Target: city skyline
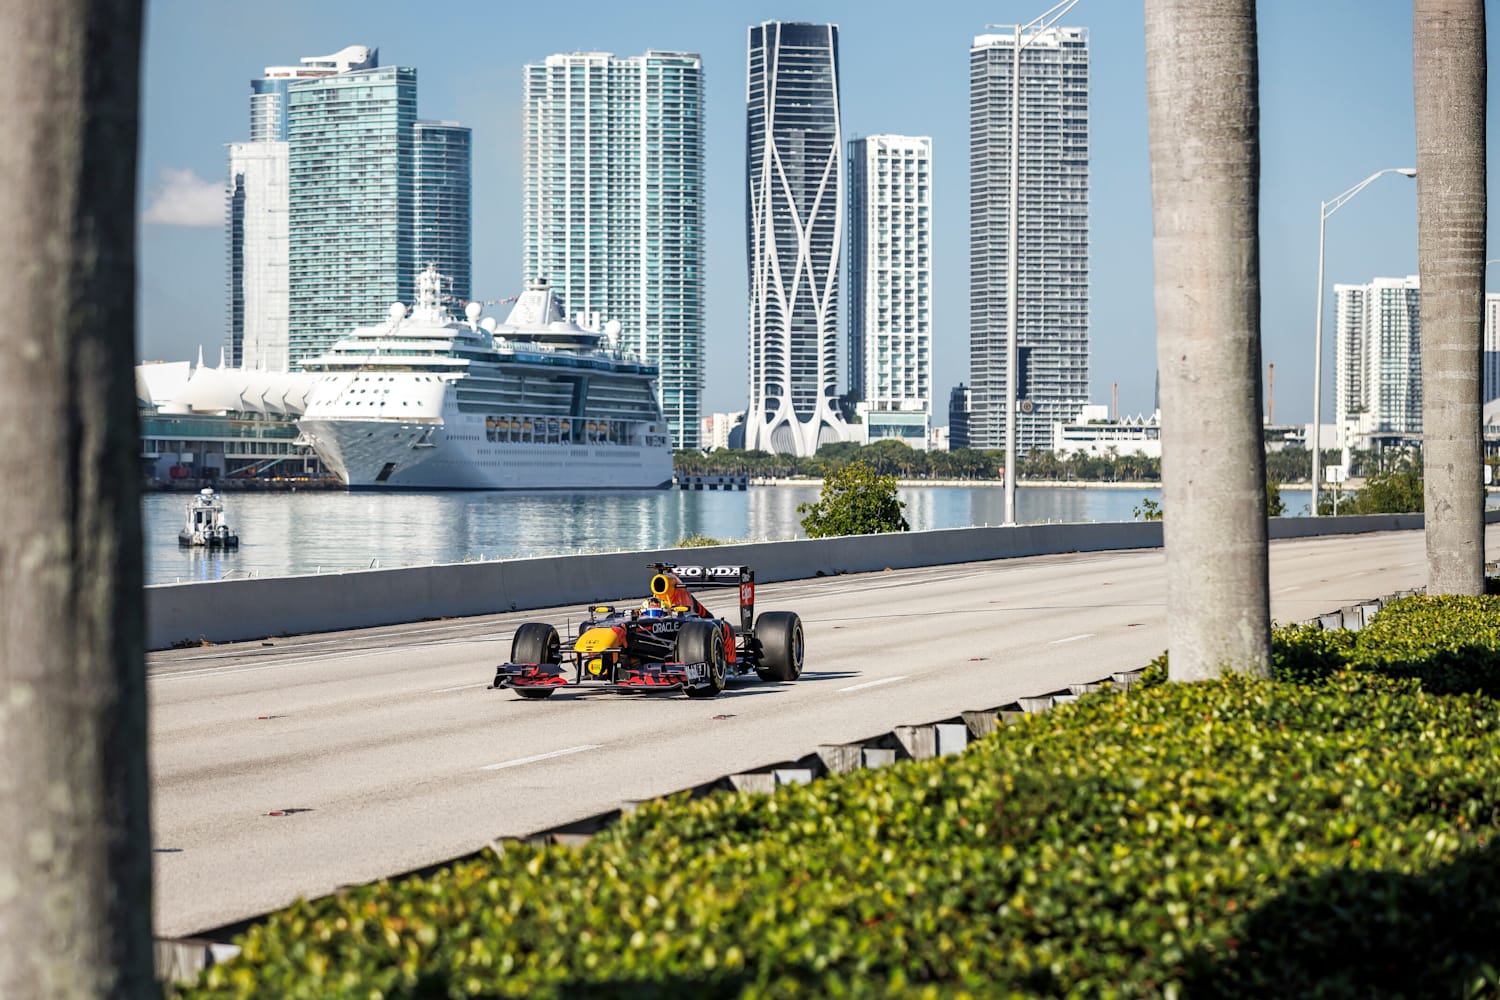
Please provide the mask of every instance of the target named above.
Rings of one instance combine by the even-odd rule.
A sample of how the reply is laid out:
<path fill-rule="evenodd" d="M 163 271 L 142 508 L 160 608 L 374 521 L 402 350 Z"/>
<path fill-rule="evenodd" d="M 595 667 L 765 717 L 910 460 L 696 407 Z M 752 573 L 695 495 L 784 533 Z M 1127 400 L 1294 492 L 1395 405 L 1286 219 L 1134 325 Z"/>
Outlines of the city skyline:
<path fill-rule="evenodd" d="M 619 322 L 624 343 L 659 367 L 658 389 L 675 447 L 698 447 L 703 383 L 704 313 L 703 210 L 703 73 L 697 54 L 648 50 L 644 55 L 620 58 L 609 52 L 557 53 L 523 67 L 523 267 L 527 279 L 545 279 L 558 291 L 570 314 Z"/>
<path fill-rule="evenodd" d="M 459 34 L 422 30 L 401 5 L 330 3 L 311 8 L 270 0 L 254 13 L 159 0 L 148 17 L 141 174 L 141 356 L 191 358 L 201 343 L 211 357 L 224 329 L 223 194 L 223 145 L 242 134 L 245 81 L 290 52 L 333 52 L 353 39 L 380 46 L 384 62 L 421 67 L 424 106 L 475 128 L 474 297 L 499 298 L 520 290 L 520 67 L 554 52 L 680 50 L 702 54 L 706 86 L 706 412 L 743 407 L 746 348 L 742 87 L 745 27 L 775 15 L 840 24 L 844 136 L 888 132 L 934 136 L 934 186 L 941 209 L 934 223 L 934 397 L 968 378 L 967 49 L 988 24 L 1031 20 L 1045 5 L 957 3 L 913 20 L 894 4 L 806 3 L 794 12 L 664 4 L 652 18 L 584 0 L 570 19 L 529 18 L 459 3 L 451 16 L 466 27 Z M 1277 417 L 1290 423 L 1310 416 L 1318 203 L 1376 169 L 1412 163 L 1409 4 L 1332 1 L 1312 8 L 1284 1 L 1260 4 L 1264 357 L 1277 365 Z M 1141 14 L 1139 6 L 1083 1 L 1067 21 L 1089 28 L 1091 53 L 1091 400 L 1107 402 L 1117 380 L 1121 412 L 1150 411 L 1155 372 Z M 1379 183 L 1328 226 L 1328 283 L 1415 271 L 1414 189 Z M 1333 363 L 1328 344 L 1324 387 L 1331 397 Z"/>

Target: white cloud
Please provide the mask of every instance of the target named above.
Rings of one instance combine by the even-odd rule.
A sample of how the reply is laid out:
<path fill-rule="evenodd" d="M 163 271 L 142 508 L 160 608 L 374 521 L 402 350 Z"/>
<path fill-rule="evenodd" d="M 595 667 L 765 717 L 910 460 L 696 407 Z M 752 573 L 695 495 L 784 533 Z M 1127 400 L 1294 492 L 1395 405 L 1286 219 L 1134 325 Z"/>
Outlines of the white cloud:
<path fill-rule="evenodd" d="M 161 172 L 160 183 L 153 192 L 142 217 L 144 222 L 165 225 L 199 227 L 217 227 L 223 225 L 225 210 L 225 189 L 222 184 L 201 179 L 190 169 L 165 168 Z"/>

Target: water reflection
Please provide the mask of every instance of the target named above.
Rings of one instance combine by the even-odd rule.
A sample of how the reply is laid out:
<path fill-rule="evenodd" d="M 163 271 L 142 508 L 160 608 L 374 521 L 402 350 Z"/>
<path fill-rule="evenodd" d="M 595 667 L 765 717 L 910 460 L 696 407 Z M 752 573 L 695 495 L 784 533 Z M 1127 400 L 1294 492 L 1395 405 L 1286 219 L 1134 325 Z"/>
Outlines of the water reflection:
<path fill-rule="evenodd" d="M 148 583 L 164 583 L 325 572 L 578 552 L 670 547 L 692 534 L 732 541 L 803 538 L 797 505 L 819 499 L 819 486 L 753 487 L 747 491 L 639 491 L 576 493 L 552 492 L 352 493 L 332 491 L 228 494 L 227 519 L 240 536 L 240 549 L 228 552 L 178 548 L 177 542 L 186 494 L 148 494 L 143 501 Z M 1018 519 L 1023 523 L 1051 521 L 1129 521 L 1143 498 L 1159 500 L 1159 490 L 1024 488 L 1017 489 Z M 1003 488 L 985 487 L 904 487 L 900 492 L 912 530 L 1004 523 Z M 1310 498 L 1306 491 L 1284 493 L 1290 513 L 1305 513 Z"/>

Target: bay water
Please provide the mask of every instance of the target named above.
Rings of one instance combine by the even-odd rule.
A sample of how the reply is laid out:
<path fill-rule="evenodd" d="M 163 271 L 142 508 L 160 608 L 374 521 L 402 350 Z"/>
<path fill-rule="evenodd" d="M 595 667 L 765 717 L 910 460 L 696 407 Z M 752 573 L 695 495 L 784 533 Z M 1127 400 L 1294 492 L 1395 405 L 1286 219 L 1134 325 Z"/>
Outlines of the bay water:
<path fill-rule="evenodd" d="M 727 541 L 803 538 L 797 506 L 820 498 L 820 484 L 751 486 L 745 491 L 477 492 L 351 492 L 324 490 L 278 493 L 226 493 L 226 519 L 240 539 L 238 550 L 225 552 L 179 547 L 177 538 L 191 493 L 149 493 L 143 499 L 147 584 L 323 573 L 544 555 L 664 548 L 696 534 Z M 1159 488 L 1019 487 L 1016 491 L 1017 520 L 1023 523 L 1054 522 L 1130 521 L 1144 498 L 1160 502 Z M 906 517 L 913 530 L 1003 524 L 1005 491 L 998 485 L 979 486 L 917 486 L 900 488 Z M 1307 514 L 1309 492 L 1288 490 L 1282 493 L 1289 514 Z"/>

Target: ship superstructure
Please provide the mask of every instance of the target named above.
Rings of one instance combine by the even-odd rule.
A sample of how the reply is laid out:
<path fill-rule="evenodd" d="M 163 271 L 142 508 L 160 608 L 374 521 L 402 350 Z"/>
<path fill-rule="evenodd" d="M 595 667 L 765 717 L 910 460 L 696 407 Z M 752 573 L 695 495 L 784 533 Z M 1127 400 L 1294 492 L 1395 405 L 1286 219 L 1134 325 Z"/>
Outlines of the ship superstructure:
<path fill-rule="evenodd" d="M 479 303 L 467 303 L 463 321 L 450 316 L 444 300 L 443 277 L 430 265 L 419 277 L 416 306 L 393 303 L 387 322 L 354 330 L 304 367 L 320 375 L 297 426 L 325 464 L 351 488 L 432 489 L 629 489 L 668 486 L 672 476 L 669 436 L 656 391 L 657 368 L 620 348 L 617 323 L 593 330 L 569 320 L 561 302 L 545 281 L 534 281 L 516 300 L 504 324 L 485 316 Z"/>

